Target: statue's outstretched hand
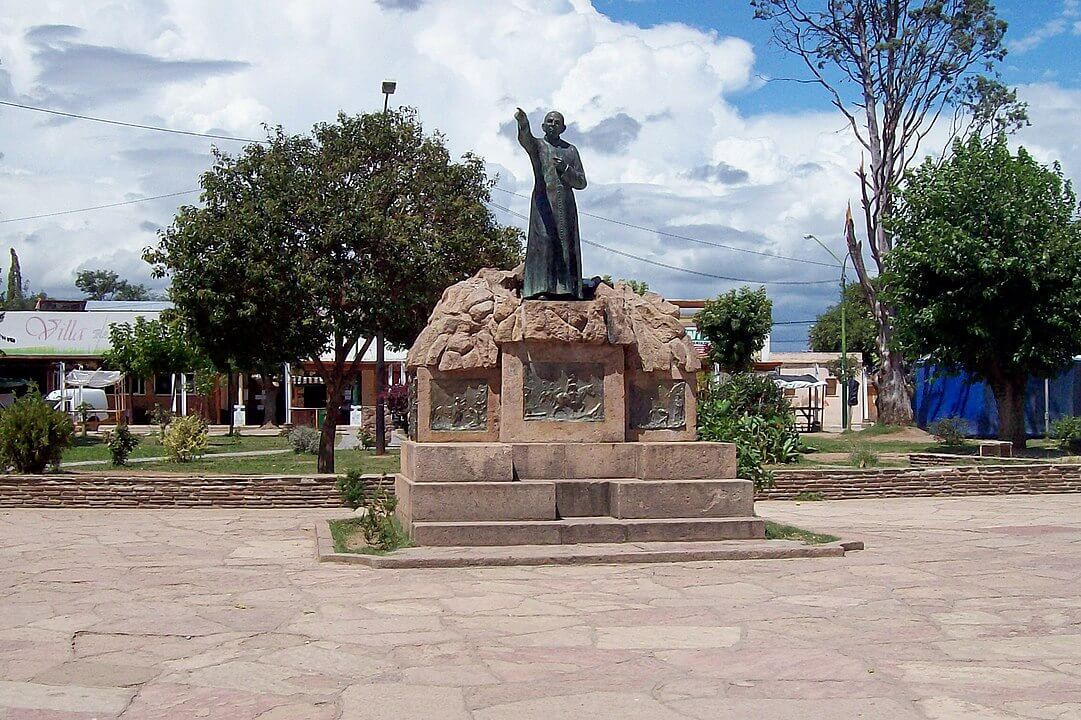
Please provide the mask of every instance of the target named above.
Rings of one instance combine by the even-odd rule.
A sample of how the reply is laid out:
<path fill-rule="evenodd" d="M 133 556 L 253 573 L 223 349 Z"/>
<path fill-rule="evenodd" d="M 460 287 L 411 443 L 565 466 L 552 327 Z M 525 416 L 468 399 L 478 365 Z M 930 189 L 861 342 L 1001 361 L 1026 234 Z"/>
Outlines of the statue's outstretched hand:
<path fill-rule="evenodd" d="M 520 124 L 527 123 L 527 117 L 525 111 L 519 107 L 516 111 L 514 115 L 515 120 Z"/>

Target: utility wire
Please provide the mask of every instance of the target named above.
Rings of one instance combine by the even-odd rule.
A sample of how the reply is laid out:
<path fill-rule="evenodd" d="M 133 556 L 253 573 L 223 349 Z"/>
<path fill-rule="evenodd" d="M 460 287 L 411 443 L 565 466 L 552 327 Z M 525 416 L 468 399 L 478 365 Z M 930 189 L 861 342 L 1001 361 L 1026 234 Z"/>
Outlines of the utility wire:
<path fill-rule="evenodd" d="M 809 285 L 834 284 L 834 280 L 810 281 L 759 281 L 741 278 L 718 275 L 690 269 L 656 261 L 629 253 L 598 243 L 581 238 L 581 243 L 599 248 L 618 255 L 656 266 L 709 278 L 733 282 L 766 285 Z M 528 221 L 528 217 L 488 200 L 489 205 L 509 214 Z"/>
<path fill-rule="evenodd" d="M 785 260 L 833 268 L 837 268 L 836 264 L 770 253 L 689 237 L 602 216 L 579 210 L 580 214 L 585 216 L 638 230 L 655 233 L 661 236 L 682 240 L 719 248 L 776 259 Z M 529 196 L 496 186 L 496 190 L 528 200 Z"/>
<path fill-rule="evenodd" d="M 133 128 L 190 136 L 240 142 L 266 144 L 267 140 L 259 140 L 215 134 L 194 132 L 156 126 L 113 120 L 65 112 L 57 110 L 32 106 L 8 101 L 0 101 L 0 105 L 76 119 Z"/>
<path fill-rule="evenodd" d="M 188 190 L 178 192 L 135 199 L 127 201 L 76 209 L 52 212 L 35 215 L 4 219 L 0 219 L 0 224 L 10 223 L 27 220 L 46 218 L 103 209 L 146 202 L 161 199 L 180 196 L 200 192 L 199 190 Z"/>

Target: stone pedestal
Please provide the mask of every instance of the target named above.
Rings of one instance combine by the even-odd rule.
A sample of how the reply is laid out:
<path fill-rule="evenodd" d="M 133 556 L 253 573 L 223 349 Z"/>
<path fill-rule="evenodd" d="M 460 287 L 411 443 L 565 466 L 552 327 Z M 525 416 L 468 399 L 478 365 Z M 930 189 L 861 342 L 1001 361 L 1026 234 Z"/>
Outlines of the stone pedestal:
<path fill-rule="evenodd" d="M 519 273 L 487 270 L 448 289 L 409 354 L 408 364 L 416 373 L 411 395 L 411 440 L 402 447 L 402 472 L 396 479 L 399 515 L 415 542 L 422 545 L 474 545 L 761 538 L 764 524 L 754 516 L 752 484 L 735 478 L 735 447 L 729 444 L 695 442 L 698 358 L 679 320 L 678 309 L 655 294 L 637 295 L 624 284 L 599 287 L 596 299 L 585 301 L 521 301 Z"/>

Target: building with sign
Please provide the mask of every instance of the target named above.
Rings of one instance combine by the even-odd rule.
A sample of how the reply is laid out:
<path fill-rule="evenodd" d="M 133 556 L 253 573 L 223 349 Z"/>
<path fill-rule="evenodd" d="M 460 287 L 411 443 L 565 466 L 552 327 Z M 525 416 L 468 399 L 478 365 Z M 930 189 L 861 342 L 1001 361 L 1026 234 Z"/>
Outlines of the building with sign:
<path fill-rule="evenodd" d="M 5 404 L 33 384 L 45 395 L 64 386 L 64 376 L 72 370 L 94 370 L 101 367 L 104 354 L 110 349 L 110 327 L 115 324 L 134 324 L 137 318 L 155 320 L 172 304 L 165 302 L 82 301 L 45 301 L 40 301 L 36 310 L 0 312 L 0 404 Z M 265 413 L 262 379 L 259 375 L 243 376 L 234 382 L 232 393 L 224 387 L 215 387 L 208 396 L 196 393 L 193 375 L 178 367 L 176 373 L 148 378 L 125 378 L 124 399 L 109 393 L 109 409 L 130 408 L 129 420 L 137 424 L 146 423 L 155 404 L 177 412 L 202 415 L 214 424 L 228 424 L 237 417 L 247 424 L 262 424 Z M 275 380 L 278 421 L 296 424 L 318 425 L 326 401 L 325 386 L 313 362 L 283 368 L 284 389 L 280 380 Z M 362 360 L 359 380 L 347 393 L 340 424 L 349 424 L 362 406 L 371 414 L 375 401 L 375 349 L 372 345 Z M 404 384 L 404 351 L 386 351 L 385 385 Z M 233 414 L 239 405 L 243 412 Z"/>

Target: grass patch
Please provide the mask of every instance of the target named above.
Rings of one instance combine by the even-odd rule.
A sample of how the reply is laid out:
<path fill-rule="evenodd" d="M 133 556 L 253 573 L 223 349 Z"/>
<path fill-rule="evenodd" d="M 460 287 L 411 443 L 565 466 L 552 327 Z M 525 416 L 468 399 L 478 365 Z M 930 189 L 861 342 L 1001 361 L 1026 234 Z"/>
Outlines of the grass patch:
<path fill-rule="evenodd" d="M 808 492 L 804 491 L 797 494 L 794 498 L 795 501 L 812 501 L 810 502 L 824 501 L 824 497 L 821 493 L 815 492 Z"/>
<path fill-rule="evenodd" d="M 843 435 L 853 435 L 857 434 L 865 437 L 872 436 L 878 436 L 894 434 L 902 431 L 907 428 L 903 426 L 888 425 L 879 423 L 858 431 L 854 431 L 850 429 L 844 431 Z"/>
<path fill-rule="evenodd" d="M 813 545 L 837 542 L 840 538 L 832 535 L 816 533 L 793 526 L 777 523 L 766 519 L 765 524 L 766 528 L 765 533 L 767 539 L 794 540 Z"/>
<path fill-rule="evenodd" d="M 167 461 L 131 465 L 120 468 L 109 468 L 110 473 L 136 474 L 147 471 L 158 472 L 192 474 L 200 473 L 250 475 L 294 475 L 313 474 L 317 472 L 317 458 L 313 455 L 299 455 L 290 452 L 274 455 L 218 458 L 208 455 L 196 461 L 180 464 Z M 354 469 L 364 474 L 396 474 L 400 468 L 400 457 L 398 452 L 390 452 L 383 456 L 376 456 L 372 451 L 354 450 L 335 451 L 335 474 L 344 474 Z"/>
<path fill-rule="evenodd" d="M 396 517 L 392 519 L 400 539 L 394 547 L 384 550 L 371 547 L 365 544 L 362 527 L 362 522 L 360 518 L 349 518 L 329 521 L 330 530 L 335 552 L 340 553 L 345 553 L 375 555 L 384 555 L 395 550 L 412 546 L 412 542 L 404 531 Z"/>
<path fill-rule="evenodd" d="M 207 456 L 224 453 L 282 449 L 289 448 L 287 439 L 277 436 L 245 436 L 237 437 L 213 435 L 208 438 Z M 108 447 L 100 437 L 91 436 L 86 438 L 77 437 L 73 446 L 65 450 L 62 457 L 62 463 L 97 460 L 110 461 L 111 457 Z M 164 457 L 167 453 L 155 433 L 150 435 L 139 435 L 140 442 L 128 458 Z"/>

